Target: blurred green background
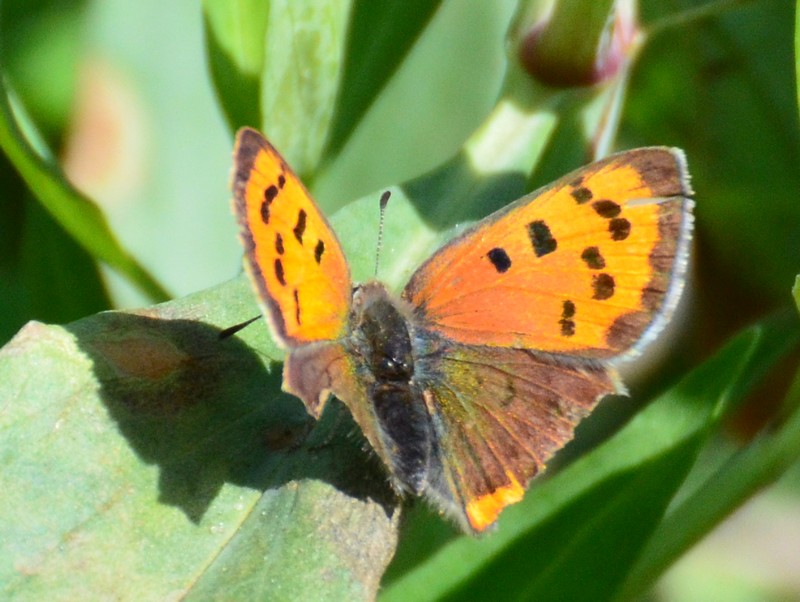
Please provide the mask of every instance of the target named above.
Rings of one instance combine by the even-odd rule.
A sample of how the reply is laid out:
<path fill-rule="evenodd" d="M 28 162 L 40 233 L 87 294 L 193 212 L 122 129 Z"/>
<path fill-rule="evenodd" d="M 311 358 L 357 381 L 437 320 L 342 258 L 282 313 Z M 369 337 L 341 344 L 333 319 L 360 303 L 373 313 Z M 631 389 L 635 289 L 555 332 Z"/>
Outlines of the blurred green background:
<path fill-rule="evenodd" d="M 334 52 L 343 47 L 347 2 L 283 9 L 308 19 L 294 30 L 270 29 L 266 45 L 253 54 L 239 48 L 240 57 L 267 55 L 253 65 L 250 83 L 222 61 L 226 22 L 217 3 L 161 2 L 6 0 L 0 6 L 0 60 L 18 120 L 39 148 L 50 150 L 70 181 L 100 208 L 118 242 L 152 278 L 150 287 L 133 285 L 72 235 L 68 220 L 47 210 L 4 154 L 0 160 L 0 342 L 5 343 L 29 320 L 63 324 L 106 309 L 138 307 L 204 290 L 240 273 L 241 251 L 229 205 L 228 181 L 233 128 L 245 124 L 263 128 L 307 181 L 322 206 L 333 211 L 359 199 L 429 172 L 455 155 L 496 104 L 507 76 L 508 32 L 525 12 L 516 1 L 419 3 L 396 17 L 426 22 L 424 35 L 392 42 L 409 45 L 396 72 L 367 73 L 365 87 L 382 76 L 377 98 L 358 109 L 352 130 L 326 138 L 329 122 L 346 123 L 337 95 L 339 65 Z M 681 315 L 670 362 L 654 380 L 635 381 L 634 391 L 656 392 L 708 357 L 740 328 L 792 303 L 791 288 L 800 267 L 800 142 L 795 75 L 795 6 L 783 0 L 709 2 L 642 0 L 638 19 L 648 39 L 611 101 L 621 111 L 604 130 L 584 108 L 605 84 L 545 94 L 563 117 L 548 130 L 534 169 L 525 174 L 529 190 L 592 158 L 592 144 L 575 144 L 587 132 L 606 131 L 614 150 L 646 145 L 674 145 L 686 151 L 697 199 L 696 247 L 686 313 Z M 774 600 L 800 598 L 800 471 L 796 465 L 778 484 L 749 503 L 685 557 L 661 581 L 652 596 L 669 600 Z M 701 457 L 707 474 L 777 415 L 796 362 L 788 360 L 772 373 Z M 330 65 L 314 54 L 271 72 L 271 57 L 297 41 L 330 47 Z M 361 53 L 399 29 L 387 10 L 383 28 L 361 33 Z M 237 2 L 243 32 L 251 15 L 280 11 L 281 3 Z M 312 90 L 299 105 L 269 95 L 269 87 Z M 263 40 L 267 21 L 252 17 L 253 39 Z M 389 239 L 402 241 L 402 224 L 390 225 Z M 372 248 L 366 248 L 358 266 L 371 264 Z M 352 2 L 359 10 L 369 11 L 368 2 Z M 532 12 L 546 3 L 530 2 Z M 298 81 L 286 83 L 287 71 Z"/>

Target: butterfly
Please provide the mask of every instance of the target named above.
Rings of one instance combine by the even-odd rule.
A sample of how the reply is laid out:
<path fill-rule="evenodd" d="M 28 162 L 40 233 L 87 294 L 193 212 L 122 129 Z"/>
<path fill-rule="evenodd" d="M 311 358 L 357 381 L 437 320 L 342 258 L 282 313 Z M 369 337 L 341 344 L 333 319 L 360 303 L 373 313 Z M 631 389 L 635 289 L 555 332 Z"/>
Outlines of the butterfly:
<path fill-rule="evenodd" d="M 472 226 L 433 254 L 414 273 L 398 297 L 377 280 L 353 285 L 349 267 L 334 231 L 305 188 L 275 148 L 256 130 L 244 127 L 236 136 L 232 189 L 248 273 L 276 341 L 287 350 L 282 389 L 300 398 L 311 415 L 318 419 L 331 393 L 345 404 L 384 465 L 396 492 L 425 498 L 471 533 L 482 532 L 495 523 L 503 508 L 520 501 L 530 480 L 544 469 L 548 460 L 573 437 L 574 426 L 606 395 L 623 390 L 614 363 L 638 352 L 665 324 L 683 288 L 691 235 L 693 202 L 683 152 L 658 146 L 619 153 L 580 169 L 512 203 Z"/>

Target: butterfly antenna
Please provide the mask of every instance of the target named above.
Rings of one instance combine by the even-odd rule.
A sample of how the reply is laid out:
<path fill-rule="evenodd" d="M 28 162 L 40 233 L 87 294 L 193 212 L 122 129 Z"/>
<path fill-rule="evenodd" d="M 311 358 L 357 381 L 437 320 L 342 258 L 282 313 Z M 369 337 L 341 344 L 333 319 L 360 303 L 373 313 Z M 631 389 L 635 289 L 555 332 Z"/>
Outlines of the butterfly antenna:
<path fill-rule="evenodd" d="M 218 338 L 222 340 L 226 339 L 240 331 L 263 316 L 259 315 L 244 322 L 234 325 L 223 330 L 219 332 Z"/>
<path fill-rule="evenodd" d="M 375 277 L 377 278 L 379 270 L 380 256 L 382 248 L 384 224 L 385 210 L 391 195 L 390 191 L 386 190 L 382 195 L 380 199 L 380 212 L 377 244 L 375 270 Z"/>

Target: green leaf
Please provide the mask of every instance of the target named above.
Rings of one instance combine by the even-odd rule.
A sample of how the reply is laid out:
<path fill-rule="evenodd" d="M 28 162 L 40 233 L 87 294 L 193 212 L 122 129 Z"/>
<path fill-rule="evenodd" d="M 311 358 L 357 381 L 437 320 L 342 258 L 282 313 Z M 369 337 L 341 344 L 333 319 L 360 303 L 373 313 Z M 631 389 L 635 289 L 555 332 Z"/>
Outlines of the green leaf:
<path fill-rule="evenodd" d="M 323 157 L 324 163 L 311 184 L 311 191 L 326 210 L 332 212 L 353 199 L 370 193 L 379 198 L 381 189 L 417 176 L 452 158 L 462 147 L 466 138 L 478 127 L 495 105 L 504 78 L 508 51 L 506 33 L 517 2 L 513 0 L 500 0 L 490 3 L 452 2 L 442 3 L 390 79 L 383 86 L 353 129 L 341 151 L 334 156 Z M 342 87 L 340 94 L 348 94 Z"/>
<path fill-rule="evenodd" d="M 60 139 L 74 111 L 81 63 L 85 49 L 86 11 L 87 0 L 66 0 L 59 2 L 51 0 L 38 0 L 34 2 L 23 0 L 5 0 L 0 7 L 0 41 L 3 72 L 13 84 L 13 88 L 46 138 L 51 141 Z"/>
<path fill-rule="evenodd" d="M 260 95 L 262 116 L 261 128 L 297 172 L 307 179 L 319 162 L 325 140 L 327 136 L 339 87 L 347 24 L 351 4 L 350 0 L 301 0 L 288 3 L 271 3 L 267 24 L 265 54 L 266 58 L 262 74 Z"/>
<path fill-rule="evenodd" d="M 204 25 L 209 65 L 216 91 L 231 130 L 235 131 L 245 125 L 257 127 L 262 123 L 261 105 L 259 101 L 260 85 L 264 62 L 265 40 L 271 2 L 258 0 L 206 0 L 203 4 Z"/>
<path fill-rule="evenodd" d="M 800 456 L 800 378 L 796 378 L 784 404 L 788 414 L 777 426 L 761 434 L 751 443 L 733 455 L 686 499 L 670 511 L 654 533 L 631 572 L 620 595 L 620 599 L 630 599 L 641 593 L 674 562 L 702 537 L 751 497 L 776 480 L 795 464 Z M 766 350 L 776 358 L 785 352 L 785 346 L 779 340 L 772 351 Z M 789 341 L 796 341 L 796 323 Z"/>
<path fill-rule="evenodd" d="M 792 325 L 793 336 L 787 336 L 787 320 L 769 322 L 744 331 L 717 354 L 640 412 L 614 437 L 555 476 L 533 487 L 523 502 L 505 511 L 497 532 L 482 539 L 459 538 L 442 547 L 428 561 L 400 577 L 382 591 L 382 599 L 474 599 L 483 593 L 510 599 L 549 599 L 594 600 L 612 599 L 621 586 L 631 566 L 657 527 L 669 502 L 687 474 L 710 428 L 746 393 L 757 377 L 797 340 L 797 325 Z M 704 523 L 705 530 L 715 523 Z"/>
<path fill-rule="evenodd" d="M 626 126 L 621 134 L 630 147 L 653 142 L 680 146 L 686 151 L 694 189 L 698 192 L 697 217 L 708 259 L 714 263 L 705 282 L 707 287 L 732 286 L 751 302 L 763 306 L 786 302 L 786 283 L 795 277 L 800 260 L 800 245 L 796 244 L 795 220 L 786 217 L 796 215 L 796 190 L 800 189 L 800 124 L 794 83 L 795 65 L 792 50 L 795 40 L 793 2 L 713 2 L 707 4 L 723 9 L 693 23 L 670 22 L 684 27 L 662 27 L 654 20 L 652 37 L 644 27 L 649 39 L 632 77 L 626 105 Z M 741 307 L 735 307 L 730 321 L 741 320 Z M 663 9 L 667 3 L 647 3 Z"/>
<path fill-rule="evenodd" d="M 103 286 L 96 262 L 74 241 L 30 195 L 4 158 L 0 156 L 0 181 L 6 184 L 1 188 L 10 195 L 0 205 L 0 281 L 4 282 L 0 290 L 0 343 L 5 343 L 32 317 L 38 320 L 62 323 L 107 309 L 110 304 Z M 80 296 L 74 293 L 80 289 Z"/>
<path fill-rule="evenodd" d="M 343 73 L 330 130 L 325 148 L 325 159 L 329 160 L 339 153 L 377 96 L 412 50 L 417 40 L 440 5 L 442 0 L 387 0 L 379 3 L 368 0 L 355 0 L 351 10 L 343 61 Z"/>
<path fill-rule="evenodd" d="M 92 256 L 107 263 L 153 300 L 162 300 L 168 298 L 168 294 L 161 286 L 120 244 L 110 229 L 101 211 L 91 200 L 71 186 L 54 160 L 36 152 L 17 124 L 7 91 L 0 75 L 0 147 L 41 204 L 65 230 Z"/>
<path fill-rule="evenodd" d="M 31 322 L 0 353 L 0 455 L 2 459 L 0 513 L 0 593 L 6 599 L 76 598 L 161 599 L 172 597 L 242 599 L 307 599 L 322 591 L 338 599 L 372 599 L 396 541 L 397 503 L 376 460 L 370 458 L 348 415 L 335 404 L 319 424 L 312 424 L 300 402 L 280 392 L 280 367 L 255 353 L 252 346 L 270 348 L 263 323 L 244 333 L 251 347 L 236 337 L 220 340 L 220 329 L 257 313 L 249 287 L 243 278 L 203 293 L 139 312 L 106 312 L 60 328 Z"/>

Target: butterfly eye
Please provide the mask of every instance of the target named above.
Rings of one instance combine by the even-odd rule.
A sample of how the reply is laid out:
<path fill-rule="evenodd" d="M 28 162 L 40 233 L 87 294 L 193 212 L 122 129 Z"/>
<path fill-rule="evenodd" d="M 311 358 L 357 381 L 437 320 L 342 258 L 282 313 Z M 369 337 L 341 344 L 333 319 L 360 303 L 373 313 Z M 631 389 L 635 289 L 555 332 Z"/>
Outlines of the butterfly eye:
<path fill-rule="evenodd" d="M 378 373 L 384 378 L 388 380 L 407 380 L 413 370 L 409 362 L 404 359 L 385 356 L 379 359 L 378 366 Z"/>
<path fill-rule="evenodd" d="M 385 357 L 379 361 L 379 367 L 382 373 L 389 375 L 396 375 L 401 369 L 398 363 L 391 358 Z"/>

